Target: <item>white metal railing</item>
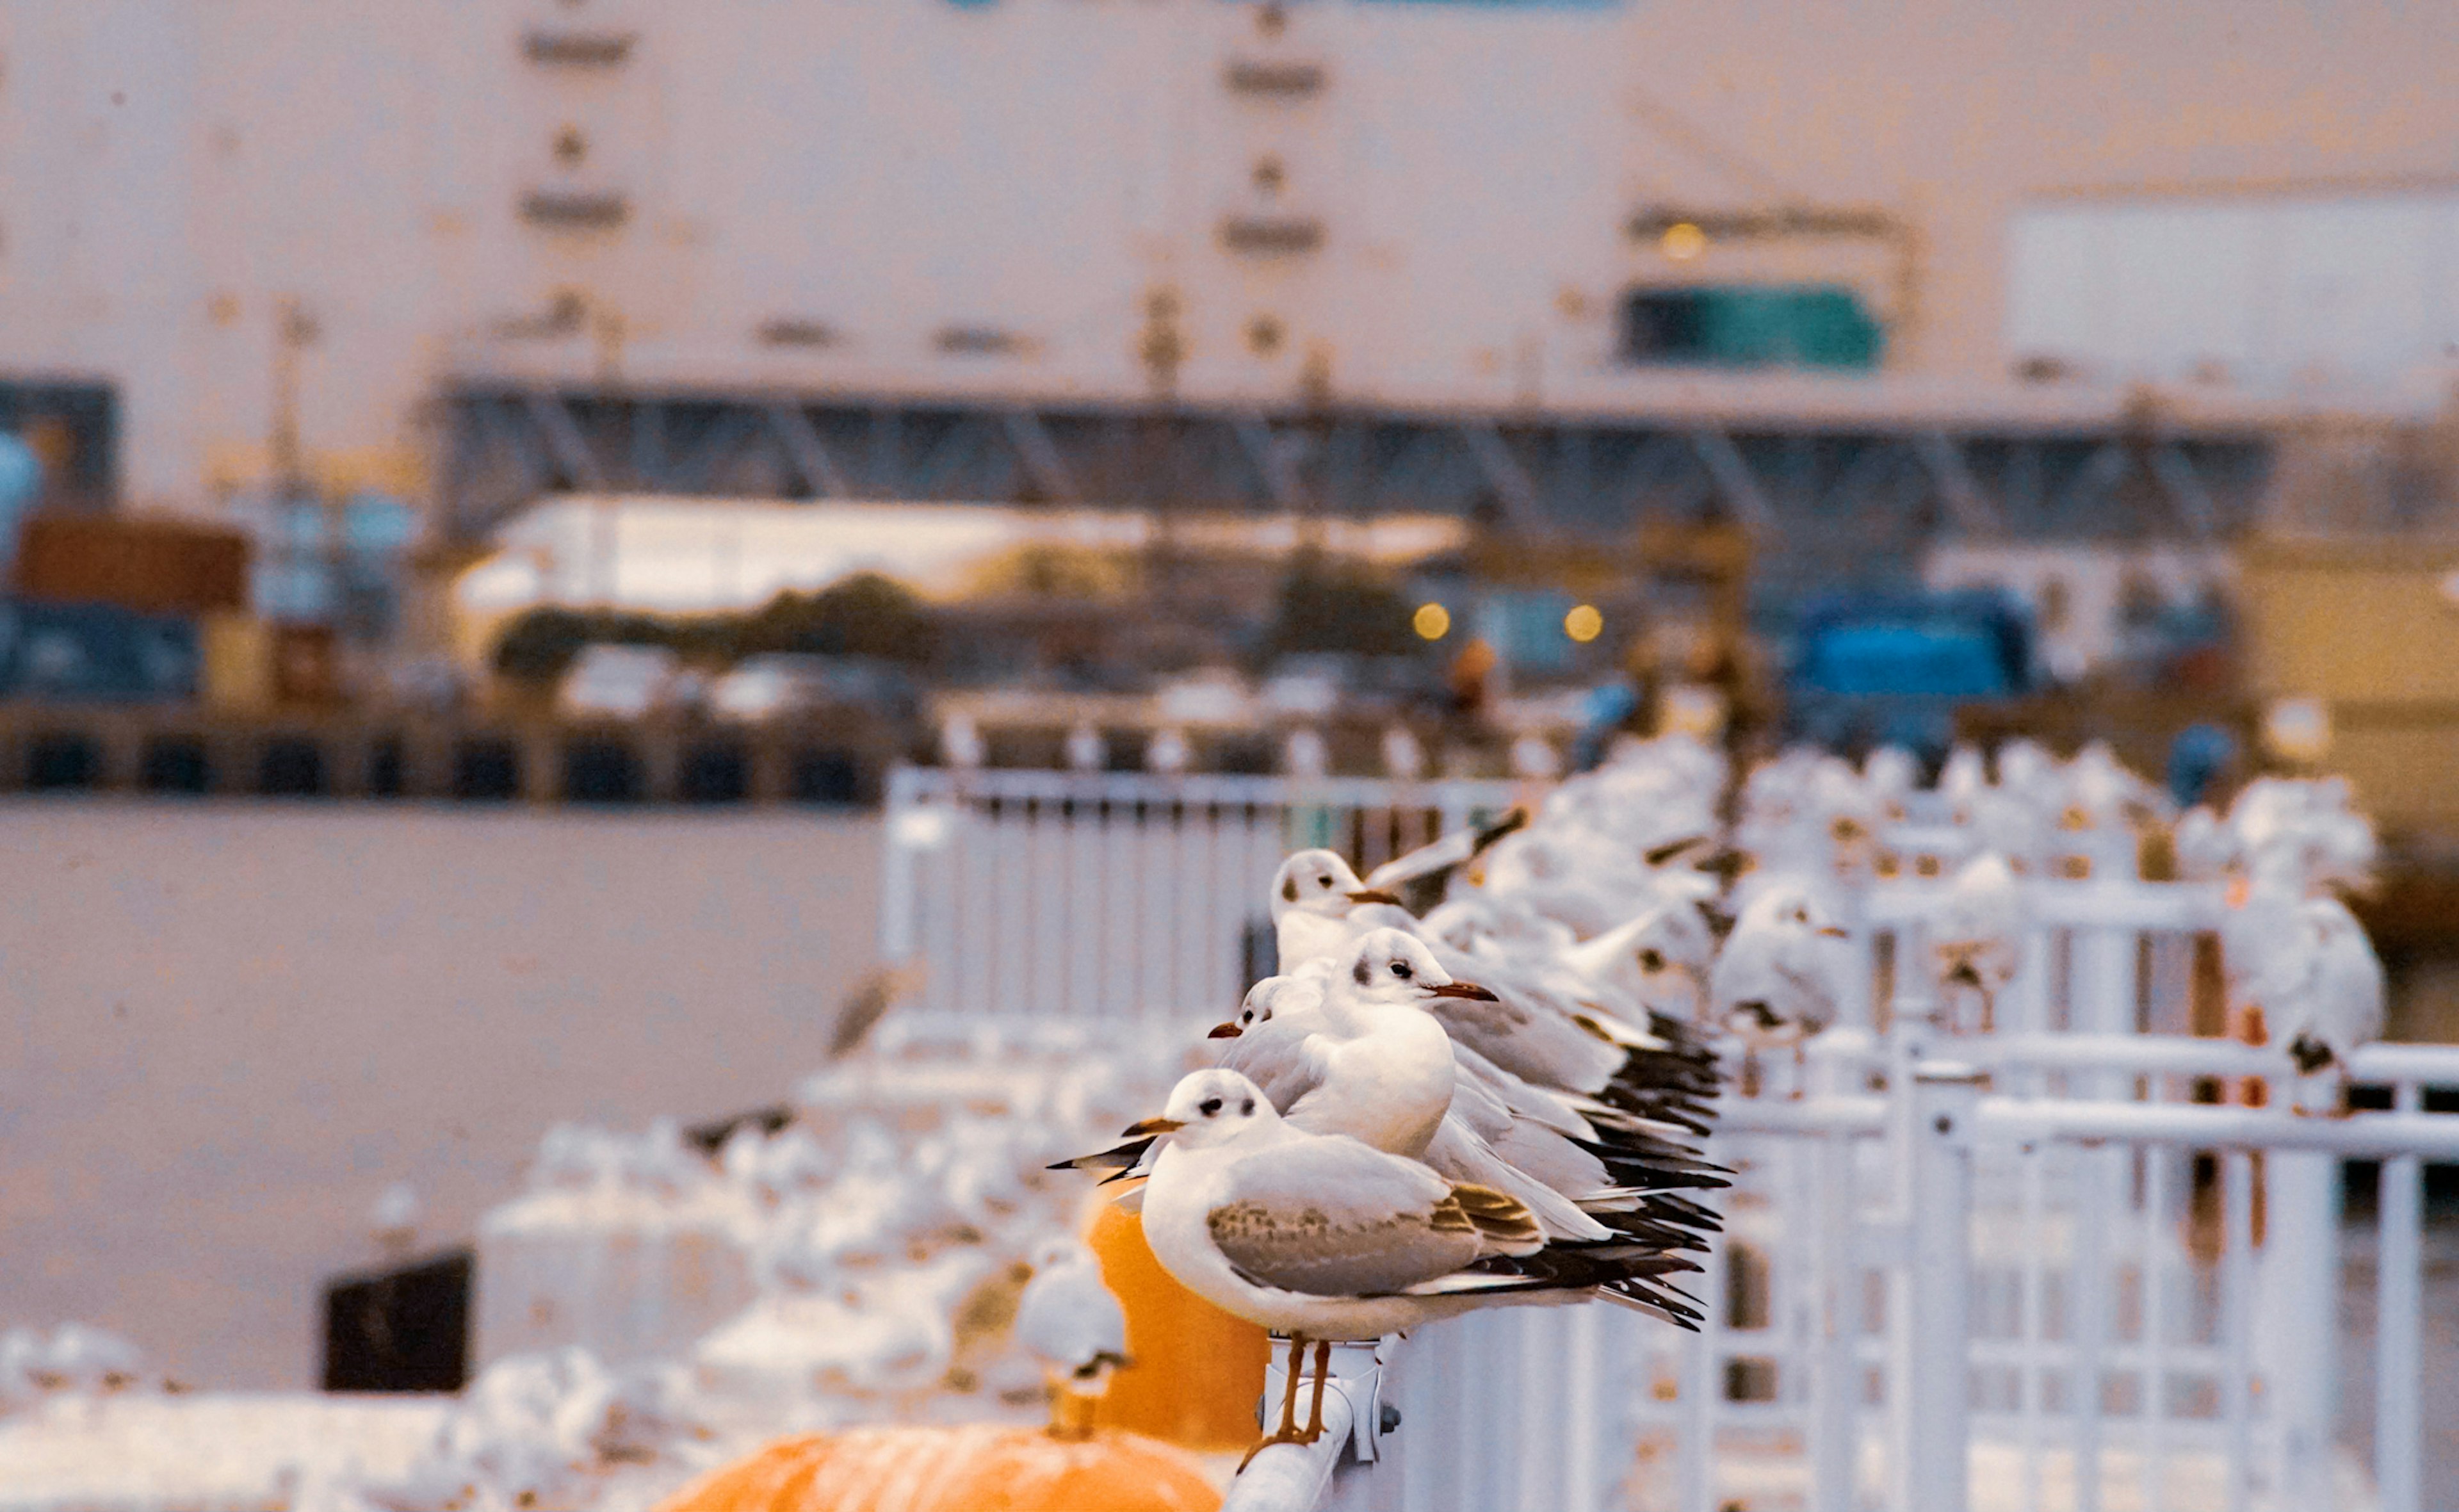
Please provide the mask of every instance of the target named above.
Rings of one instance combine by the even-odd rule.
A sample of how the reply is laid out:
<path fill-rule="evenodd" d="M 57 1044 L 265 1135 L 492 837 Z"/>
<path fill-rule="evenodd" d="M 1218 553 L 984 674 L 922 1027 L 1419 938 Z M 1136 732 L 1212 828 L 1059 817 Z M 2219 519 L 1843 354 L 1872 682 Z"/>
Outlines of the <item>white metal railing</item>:
<path fill-rule="evenodd" d="M 1437 1325 L 1407 1341 L 1382 1389 L 1405 1425 L 1374 1477 L 1332 1481 L 1336 1503 L 1425 1512 L 1755 1507 L 2116 1511 L 2128 1507 L 2419 1509 L 2423 1165 L 2459 1158 L 2459 1118 L 2423 1112 L 2424 1089 L 2459 1086 L 2459 1047 L 2377 1045 L 2355 1057 L 2355 1080 L 2392 1088 L 2394 1110 L 2332 1120 L 2207 1101 L 2212 1082 L 2284 1075 L 2279 1052 L 2174 1033 L 2188 1023 L 2196 937 L 2217 928 L 2225 899 L 2209 884 L 2139 882 L 2106 865 L 2092 878 L 2028 883 L 2028 965 L 2002 1001 L 1993 1035 L 1947 1036 L 1917 959 L 1942 886 L 1911 872 L 1850 890 L 1872 988 L 1810 1052 L 1805 1095 L 1727 1096 L 1711 1153 L 1738 1173 L 1699 1294 L 1710 1322 L 1693 1336 L 1604 1307 L 1483 1313 Z M 1525 795 L 1509 785 L 913 771 L 892 780 L 883 941 L 892 959 L 928 962 L 933 1005 L 963 1012 L 1122 1016 L 1227 1009 L 1241 986 L 1237 941 L 1282 853 L 1326 843 L 1372 862 Z M 2380 1157 L 2373 1456 L 2365 1467 L 2334 1454 L 2337 1312 L 2342 1304 L 2341 1161 Z"/>
<path fill-rule="evenodd" d="M 1400 784 L 1370 779 L 898 768 L 889 780 L 880 932 L 884 959 L 923 965 L 922 1001 L 932 1008 L 972 1013 L 1134 1018 L 1234 1004 L 1246 985 L 1243 942 L 1278 864 L 1290 850 L 1327 844 L 1370 866 L 1507 806 L 1526 791 L 1508 783 L 1465 781 Z"/>

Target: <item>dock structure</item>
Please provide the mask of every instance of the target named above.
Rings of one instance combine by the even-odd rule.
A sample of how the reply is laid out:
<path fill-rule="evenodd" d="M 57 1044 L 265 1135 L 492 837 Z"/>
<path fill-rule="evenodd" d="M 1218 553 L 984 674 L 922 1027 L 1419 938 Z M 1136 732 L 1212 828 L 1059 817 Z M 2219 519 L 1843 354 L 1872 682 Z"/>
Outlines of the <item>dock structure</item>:
<path fill-rule="evenodd" d="M 470 375 L 445 387 L 441 516 L 449 533 L 474 540 L 540 494 L 564 490 L 738 497 L 912 499 L 1360 514 L 1420 509 L 1469 514 L 1530 536 L 1611 535 L 1651 520 L 1726 520 L 1750 529 L 1776 561 L 1916 554 L 1932 539 L 2217 538 L 2249 526 L 2270 470 L 2280 419 L 2248 407 L 1985 387 L 1965 391 L 1908 381 L 1670 379 L 1632 404 L 1566 404 L 1485 410 L 1385 401 L 1255 407 L 1212 403 L 599 386 Z"/>
<path fill-rule="evenodd" d="M 675 719 L 615 723 L 356 712 L 231 715 L 182 705 L 94 706 L 0 704 L 0 795 L 62 791 L 233 797 L 417 799 L 542 803 L 872 804 L 879 800 L 886 770 L 901 754 L 891 731 L 863 719 L 818 720 L 741 730 Z"/>

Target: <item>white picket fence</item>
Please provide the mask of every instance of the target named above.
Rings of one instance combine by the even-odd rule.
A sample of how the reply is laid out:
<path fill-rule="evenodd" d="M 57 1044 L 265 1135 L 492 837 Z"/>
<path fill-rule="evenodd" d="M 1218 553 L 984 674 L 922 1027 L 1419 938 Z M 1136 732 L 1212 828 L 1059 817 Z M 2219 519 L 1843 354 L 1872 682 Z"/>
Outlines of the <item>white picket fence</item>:
<path fill-rule="evenodd" d="M 2031 883 L 2029 967 L 2000 1002 L 1992 1035 L 1940 1034 L 1913 961 L 1940 888 L 1915 871 L 1855 890 L 1873 992 L 1811 1050 L 1805 1088 L 1724 1100 L 1713 1152 L 1738 1174 L 1699 1294 L 1711 1321 L 1692 1335 L 1605 1307 L 1497 1312 L 1438 1325 L 1406 1343 L 1387 1389 L 1405 1423 L 1366 1495 L 1397 1512 L 1766 1508 L 2118 1512 L 2123 1508 L 2420 1509 L 2423 1163 L 2459 1160 L 2459 1118 L 2422 1112 L 2425 1089 L 2459 1086 L 2459 1048 L 2385 1044 L 2363 1053 L 2358 1079 L 2392 1088 L 2396 1111 L 2332 1120 L 2193 1100 L 2215 1082 L 2280 1074 L 2276 1055 L 2185 1034 L 2195 937 L 2216 927 L 2223 902 L 2215 887 L 2134 881 L 2105 857 L 2089 880 Z M 1325 842 L 1373 860 L 1524 796 L 1508 785 L 903 771 L 892 780 L 882 942 L 890 959 L 924 962 L 931 1005 L 966 1012 L 1113 1016 L 1226 1011 L 1242 986 L 1240 939 L 1285 850 Z M 2364 1464 L 2334 1449 L 2342 1280 L 2341 1161 L 2383 1158 L 2376 1249 L 2373 1455 Z"/>

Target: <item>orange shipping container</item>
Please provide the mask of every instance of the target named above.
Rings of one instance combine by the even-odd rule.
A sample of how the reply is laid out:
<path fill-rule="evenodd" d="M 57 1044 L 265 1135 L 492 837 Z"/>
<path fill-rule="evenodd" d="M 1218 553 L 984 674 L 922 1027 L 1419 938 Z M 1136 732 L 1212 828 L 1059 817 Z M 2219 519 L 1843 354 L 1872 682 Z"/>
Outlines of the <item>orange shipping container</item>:
<path fill-rule="evenodd" d="M 247 602 L 249 543 L 244 534 L 223 527 L 171 518 L 41 512 L 23 522 L 12 587 L 26 598 L 52 601 L 102 603 L 139 612 L 194 615 L 242 609 Z"/>

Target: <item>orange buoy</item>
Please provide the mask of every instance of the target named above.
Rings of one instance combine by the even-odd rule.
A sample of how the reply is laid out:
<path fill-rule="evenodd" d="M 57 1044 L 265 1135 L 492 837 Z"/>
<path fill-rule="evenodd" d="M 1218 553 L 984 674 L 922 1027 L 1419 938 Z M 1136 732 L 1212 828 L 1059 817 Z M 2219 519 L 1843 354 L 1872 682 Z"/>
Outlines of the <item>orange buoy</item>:
<path fill-rule="evenodd" d="M 1140 1220 L 1105 1200 L 1097 1203 L 1086 1227 L 1085 1242 L 1099 1259 L 1104 1283 L 1119 1299 L 1125 1313 L 1129 1366 L 1116 1372 L 1096 1410 L 1095 1422 L 1206 1452 L 1245 1449 L 1257 1438 L 1255 1411 L 1262 1395 L 1270 1345 L 1264 1329 L 1228 1314 L 1188 1291 L 1163 1270 L 1145 1243 Z"/>
<path fill-rule="evenodd" d="M 1217 1512 L 1222 1497 L 1187 1455 L 1163 1444 L 1110 1431 L 1085 1439 L 1060 1439 L 1040 1431 L 993 1425 L 873 1427 L 779 1440 L 743 1460 L 711 1473 L 662 1505 L 659 1512 Z"/>

